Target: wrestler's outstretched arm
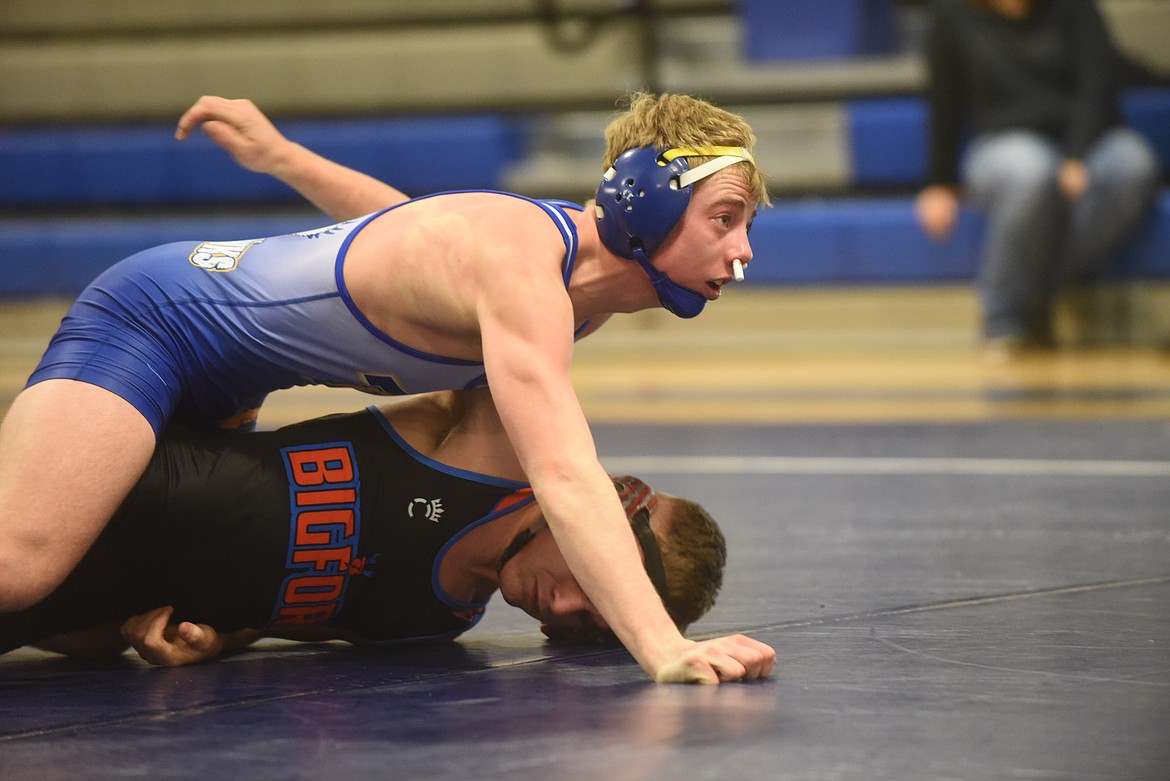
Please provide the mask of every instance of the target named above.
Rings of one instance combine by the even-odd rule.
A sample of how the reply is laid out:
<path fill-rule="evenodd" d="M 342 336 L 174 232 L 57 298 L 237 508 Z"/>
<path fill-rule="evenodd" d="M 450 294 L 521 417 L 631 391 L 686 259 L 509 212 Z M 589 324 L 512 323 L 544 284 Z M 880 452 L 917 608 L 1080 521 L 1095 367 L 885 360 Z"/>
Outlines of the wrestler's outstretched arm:
<path fill-rule="evenodd" d="M 120 631 L 120 625 L 116 622 L 63 633 L 32 643 L 33 647 L 79 659 L 90 660 L 103 660 L 119 656 L 129 647 Z"/>
<path fill-rule="evenodd" d="M 715 682 L 766 677 L 773 667 L 776 652 L 765 644 L 739 635 L 699 643 L 684 638 L 668 615 L 645 570 L 626 516 L 610 479 L 598 459 L 594 442 L 568 373 L 573 344 L 574 313 L 558 273 L 514 274 L 515 263 L 507 248 L 484 248 L 477 283 L 483 292 L 478 305 L 484 360 L 495 405 L 559 548 L 574 576 L 614 633 L 655 682 Z M 545 240 L 539 232 L 514 224 L 514 230 L 525 235 L 531 257 L 557 256 L 558 245 L 539 246 Z"/>
<path fill-rule="evenodd" d="M 283 136 L 266 116 L 250 100 L 203 96 L 179 118 L 175 136 L 180 141 L 186 140 L 199 125 L 205 134 L 228 152 L 239 165 L 251 171 L 270 175 L 285 183 L 334 219 L 341 221 L 365 215 L 407 200 L 408 196 L 395 188 L 372 177 L 328 160 Z"/>

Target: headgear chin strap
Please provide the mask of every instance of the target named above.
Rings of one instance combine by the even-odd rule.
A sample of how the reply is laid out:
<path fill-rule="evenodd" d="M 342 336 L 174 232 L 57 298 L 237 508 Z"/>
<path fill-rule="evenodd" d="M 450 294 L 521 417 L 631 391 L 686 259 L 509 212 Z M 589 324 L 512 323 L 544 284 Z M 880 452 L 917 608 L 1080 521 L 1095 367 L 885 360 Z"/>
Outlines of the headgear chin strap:
<path fill-rule="evenodd" d="M 646 272 L 654 288 L 663 307 L 680 318 L 689 319 L 701 313 L 707 302 L 707 298 L 697 292 L 676 283 L 666 274 L 653 266 L 640 246 L 632 249 L 633 257 Z"/>
<path fill-rule="evenodd" d="M 666 240 L 682 218 L 691 197 L 695 183 L 738 162 L 754 162 L 751 152 L 742 147 L 713 146 L 689 148 L 665 148 L 644 146 L 625 151 L 605 173 L 597 192 L 596 207 L 599 235 L 605 247 L 620 257 L 636 260 L 648 275 L 664 308 L 682 318 L 692 318 L 701 312 L 707 300 L 702 294 L 678 284 L 653 266 L 650 259 Z M 691 169 L 687 157 L 710 157 L 714 158 Z"/>

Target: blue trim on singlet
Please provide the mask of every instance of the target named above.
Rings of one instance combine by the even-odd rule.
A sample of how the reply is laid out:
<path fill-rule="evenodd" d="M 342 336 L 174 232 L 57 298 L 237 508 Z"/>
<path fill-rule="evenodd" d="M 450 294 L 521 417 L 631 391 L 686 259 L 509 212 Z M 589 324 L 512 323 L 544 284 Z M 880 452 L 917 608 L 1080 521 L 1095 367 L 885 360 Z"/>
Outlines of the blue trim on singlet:
<path fill-rule="evenodd" d="M 453 365 L 482 365 L 481 361 L 451 358 L 422 351 L 399 342 L 376 327 L 359 309 L 349 293 L 344 281 L 343 271 L 344 263 L 350 244 L 359 233 L 374 220 L 391 211 L 407 204 L 443 195 L 482 193 L 510 196 L 539 206 L 552 220 L 560 232 L 566 247 L 565 260 L 562 265 L 562 277 L 567 291 L 576 260 L 579 242 L 575 226 L 564 211 L 565 206 L 583 211 L 583 206 L 566 201 L 541 201 L 513 193 L 491 190 L 466 190 L 462 191 L 445 191 L 422 196 L 388 207 L 369 216 L 350 232 L 340 246 L 335 264 L 335 282 L 341 298 L 353 317 L 373 335 L 403 353 L 429 361 Z"/>
<path fill-rule="evenodd" d="M 437 461 L 421 453 L 414 448 L 399 435 L 377 406 L 368 406 L 367 411 L 371 413 L 394 442 L 414 459 L 431 469 L 459 478 L 488 485 L 519 490 L 530 487 L 530 483 L 487 475 L 450 466 Z"/>
<path fill-rule="evenodd" d="M 568 201 L 554 200 L 535 201 L 525 198 L 531 202 L 535 203 L 545 210 L 557 225 L 561 232 L 563 240 L 566 245 L 566 259 L 562 270 L 564 285 L 568 289 L 575 265 L 579 244 L 579 240 L 575 225 L 564 212 L 564 208 L 571 208 L 577 211 L 583 211 L 585 207 Z"/>
<path fill-rule="evenodd" d="M 569 201 L 561 200 L 547 200 L 536 202 L 551 215 L 561 230 L 567 249 L 565 262 L 563 266 L 563 279 L 567 291 L 575 266 L 579 244 L 579 239 L 575 225 L 564 213 L 564 209 L 572 209 L 576 211 L 584 211 L 584 206 Z M 583 332 L 589 328 L 592 318 L 584 320 L 581 326 L 574 331 L 574 339 L 579 338 Z"/>
<path fill-rule="evenodd" d="M 533 503 L 536 498 L 532 495 L 523 498 L 474 522 L 449 539 L 436 555 L 432 568 L 432 589 L 437 598 L 449 607 L 458 610 L 475 610 L 484 607 L 488 604 L 488 599 L 480 603 L 464 603 L 447 594 L 442 588 L 440 574 L 442 562 L 450 549 L 466 535 L 475 529 L 501 517 L 508 515 Z"/>
<path fill-rule="evenodd" d="M 434 470 L 463 479 L 488 485 L 520 491 L 531 487 L 530 483 L 486 475 L 481 473 L 455 468 L 437 461 L 419 452 L 400 436 L 377 406 L 368 406 L 367 411 L 376 419 L 383 429 L 403 451 L 417 461 Z M 447 606 L 458 611 L 482 610 L 489 602 L 466 603 L 452 597 L 441 586 L 440 573 L 441 563 L 451 547 L 470 531 L 498 518 L 512 513 L 534 502 L 536 497 L 530 495 L 482 518 L 467 526 L 447 541 L 436 556 L 432 568 L 432 589 L 437 598 Z M 474 626 L 482 615 L 482 611 L 468 627 Z"/>

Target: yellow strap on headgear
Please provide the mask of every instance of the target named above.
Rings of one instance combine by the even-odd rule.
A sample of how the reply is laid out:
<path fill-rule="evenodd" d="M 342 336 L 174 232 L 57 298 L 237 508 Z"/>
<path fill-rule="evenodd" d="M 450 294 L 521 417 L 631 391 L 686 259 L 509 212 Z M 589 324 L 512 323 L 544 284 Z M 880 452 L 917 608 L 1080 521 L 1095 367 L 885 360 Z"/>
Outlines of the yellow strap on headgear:
<path fill-rule="evenodd" d="M 659 157 L 667 162 L 680 157 L 696 157 L 700 156 L 711 157 L 731 156 L 754 164 L 754 158 L 750 151 L 744 147 L 728 146 L 705 146 L 692 148 L 680 147 L 667 149 Z"/>

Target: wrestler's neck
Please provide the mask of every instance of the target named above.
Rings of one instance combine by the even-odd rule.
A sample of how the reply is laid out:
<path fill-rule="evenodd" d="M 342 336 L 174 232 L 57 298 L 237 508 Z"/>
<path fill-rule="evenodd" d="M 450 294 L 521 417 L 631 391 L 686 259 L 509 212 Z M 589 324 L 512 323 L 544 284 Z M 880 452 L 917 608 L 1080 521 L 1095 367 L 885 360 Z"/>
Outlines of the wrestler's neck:
<path fill-rule="evenodd" d="M 526 478 L 501 422 L 488 390 L 483 388 L 470 391 L 441 391 L 397 399 L 382 406 L 383 413 L 391 425 L 413 448 L 429 458 L 458 469 L 523 482 Z"/>
<path fill-rule="evenodd" d="M 540 512 L 538 505 L 531 503 L 516 511 L 490 522 L 475 527 L 462 536 L 448 551 L 440 565 L 440 584 L 447 594 L 465 603 L 476 604 L 487 601 L 499 587 L 499 576 L 497 566 L 506 548 L 521 532 L 539 522 Z"/>
<path fill-rule="evenodd" d="M 603 246 L 598 233 L 593 205 L 588 205 L 583 212 L 574 213 L 579 241 L 577 257 L 569 287 L 569 292 L 578 322 L 602 314 L 635 312 L 659 306 L 658 299 L 643 270 L 633 261 L 618 257 Z"/>

